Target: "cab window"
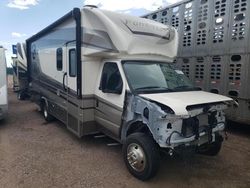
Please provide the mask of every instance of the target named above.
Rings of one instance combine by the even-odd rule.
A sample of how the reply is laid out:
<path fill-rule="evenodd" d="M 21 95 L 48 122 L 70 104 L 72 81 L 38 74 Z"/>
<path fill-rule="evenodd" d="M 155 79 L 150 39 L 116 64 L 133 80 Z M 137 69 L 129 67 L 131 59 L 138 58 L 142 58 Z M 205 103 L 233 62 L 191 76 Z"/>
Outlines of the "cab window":
<path fill-rule="evenodd" d="M 103 91 L 101 92 L 108 93 L 121 94 L 122 92 L 123 84 L 120 72 L 118 67 L 116 63 L 111 62 L 107 62 L 106 64 L 105 62 L 103 69 L 101 78 L 100 85 L 99 89 Z"/>

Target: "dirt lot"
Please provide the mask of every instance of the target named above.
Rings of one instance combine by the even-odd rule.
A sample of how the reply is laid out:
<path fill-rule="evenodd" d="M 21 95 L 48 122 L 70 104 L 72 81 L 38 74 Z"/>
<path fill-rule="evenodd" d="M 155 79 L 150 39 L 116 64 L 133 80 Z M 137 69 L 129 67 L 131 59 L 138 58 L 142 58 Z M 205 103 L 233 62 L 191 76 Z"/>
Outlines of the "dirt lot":
<path fill-rule="evenodd" d="M 110 139 L 94 139 L 92 136 L 79 139 L 66 130 L 65 126 L 56 121 L 47 124 L 37 109 L 36 105 L 28 101 L 17 101 L 15 96 L 12 91 L 9 91 L 9 115 L 6 120 L 0 122 L 0 187 L 9 188 L 22 187 L 26 188 L 43 187 L 111 187 L 115 188 L 124 187 L 133 187 L 137 188 L 144 187 L 179 187 L 183 188 L 187 187 L 208 188 L 214 187 L 227 188 L 235 187 L 250 188 L 250 126 L 232 124 L 229 133 L 229 139 L 225 141 L 221 153 L 216 157 L 210 157 L 195 155 L 190 158 L 180 157 L 171 158 L 167 157 L 163 157 L 161 163 L 161 167 L 157 176 L 148 182 L 141 182 L 130 175 L 125 166 L 122 159 L 121 146 L 111 147 L 107 147 L 106 143 L 110 143 Z"/>

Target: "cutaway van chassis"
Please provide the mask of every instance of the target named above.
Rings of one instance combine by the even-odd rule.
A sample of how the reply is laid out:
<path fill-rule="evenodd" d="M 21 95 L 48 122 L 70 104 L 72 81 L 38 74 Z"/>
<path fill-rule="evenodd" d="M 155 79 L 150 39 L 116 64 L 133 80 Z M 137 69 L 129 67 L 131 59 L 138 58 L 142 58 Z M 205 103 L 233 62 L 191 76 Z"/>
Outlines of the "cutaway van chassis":
<path fill-rule="evenodd" d="M 187 106 L 187 115 L 178 115 L 173 111 L 171 106 L 165 105 L 138 94 L 131 92 L 126 81 L 126 77 L 122 68 L 121 59 L 110 59 L 102 61 L 104 58 L 95 63 L 95 58 L 87 60 L 82 60 L 82 43 L 81 10 L 75 9 L 37 34 L 27 40 L 27 64 L 29 88 L 32 98 L 41 108 L 45 119 L 49 121 L 55 118 L 63 122 L 71 132 L 80 137 L 101 132 L 109 136 L 123 144 L 123 157 L 129 171 L 136 177 L 142 180 L 146 180 L 152 177 L 156 174 L 159 163 L 159 148 L 166 150 L 171 154 L 178 148 L 191 146 L 197 149 L 199 153 L 211 155 L 215 155 L 220 151 L 222 139 L 220 132 L 225 128 L 225 119 L 223 111 L 227 105 L 225 102 L 214 102 Z M 122 83 L 118 90 L 107 90 L 102 88 L 103 77 L 102 73 L 106 64 L 114 64 L 120 75 Z M 195 100 L 196 95 L 205 94 L 197 92 L 190 96 Z M 60 38 L 60 40 L 54 40 L 58 35 L 71 38 Z M 76 71 L 72 65 L 71 61 L 76 63 Z M 107 35 L 102 32 L 93 32 L 105 36 Z M 232 99 L 224 98 L 218 101 L 226 101 Z M 63 35 L 67 31 L 71 31 L 70 35 Z M 212 94 L 207 94 L 211 98 L 217 98 Z M 59 66 L 50 63 L 55 61 Z M 94 94 L 83 94 L 87 91 Z M 50 43 L 46 42 L 48 38 L 52 41 Z M 63 43 L 56 43 L 51 46 L 54 41 Z M 155 59 L 151 55 L 151 61 Z M 139 32 L 140 35 L 146 32 Z M 57 55 L 51 56 L 54 52 Z M 70 28 L 74 24 L 74 29 Z M 63 62 L 63 57 L 67 57 Z M 180 104 L 179 107 L 184 108 Z M 50 59 L 53 57 L 54 61 Z"/>
<path fill-rule="evenodd" d="M 42 110 L 44 118 L 49 122 L 55 118 L 65 123 L 68 129 L 79 137 L 101 132 L 111 137 L 123 145 L 123 153 L 125 162 L 130 172 L 136 177 L 142 180 L 146 180 L 152 177 L 156 174 L 159 163 L 159 153 L 160 149 L 171 155 L 185 149 L 191 149 L 196 151 L 201 154 L 211 155 L 217 155 L 221 148 L 221 144 L 223 140 L 221 133 L 225 127 L 225 119 L 223 111 L 227 105 L 223 103 L 202 105 L 198 107 L 190 107 L 188 116 L 178 116 L 170 112 L 168 107 L 163 106 L 139 96 L 134 95 L 130 92 L 126 92 L 124 109 L 119 109 L 108 102 L 103 100 L 96 96 L 83 96 L 81 100 L 76 97 L 70 97 L 64 92 L 57 93 L 56 90 L 33 84 L 34 90 L 40 89 L 41 93 L 37 94 L 33 93 L 33 99 L 38 103 Z M 98 111 L 98 106 L 107 105 L 108 108 L 99 110 L 108 112 L 110 107 L 118 111 L 122 114 L 119 129 L 116 135 L 116 130 L 101 124 L 95 121 L 83 121 L 83 117 L 92 116 L 93 110 Z M 59 104 L 67 104 L 67 109 Z M 76 104 L 82 104 L 85 106 L 79 106 Z"/>

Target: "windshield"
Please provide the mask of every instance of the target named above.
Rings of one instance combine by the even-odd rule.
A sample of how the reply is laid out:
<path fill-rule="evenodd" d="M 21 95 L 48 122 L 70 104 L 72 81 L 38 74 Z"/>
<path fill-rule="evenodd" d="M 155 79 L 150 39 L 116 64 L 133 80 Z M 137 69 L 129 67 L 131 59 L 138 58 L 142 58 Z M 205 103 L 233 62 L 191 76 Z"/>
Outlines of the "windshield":
<path fill-rule="evenodd" d="M 146 93 L 167 92 L 187 91 L 194 90 L 198 90 L 192 84 L 182 71 L 173 69 L 170 63 L 138 61 L 124 61 L 123 64 L 124 71 L 126 75 L 129 84 L 132 90 L 138 93 Z"/>

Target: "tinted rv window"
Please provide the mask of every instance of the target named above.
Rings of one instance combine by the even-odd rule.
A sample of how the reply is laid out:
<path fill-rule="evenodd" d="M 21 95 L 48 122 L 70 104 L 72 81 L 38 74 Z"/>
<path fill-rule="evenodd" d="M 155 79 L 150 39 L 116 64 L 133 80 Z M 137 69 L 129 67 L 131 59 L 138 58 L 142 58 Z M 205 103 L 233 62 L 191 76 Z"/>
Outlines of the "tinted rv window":
<path fill-rule="evenodd" d="M 69 76 L 74 77 L 76 76 L 77 70 L 77 66 L 76 55 L 76 51 L 75 49 L 71 49 L 70 51 L 69 49 Z"/>
<path fill-rule="evenodd" d="M 57 70 L 60 71 L 61 71 L 63 67 L 61 66 L 63 66 L 62 63 L 62 48 L 58 48 L 56 52 L 56 56 L 57 66 Z"/>

